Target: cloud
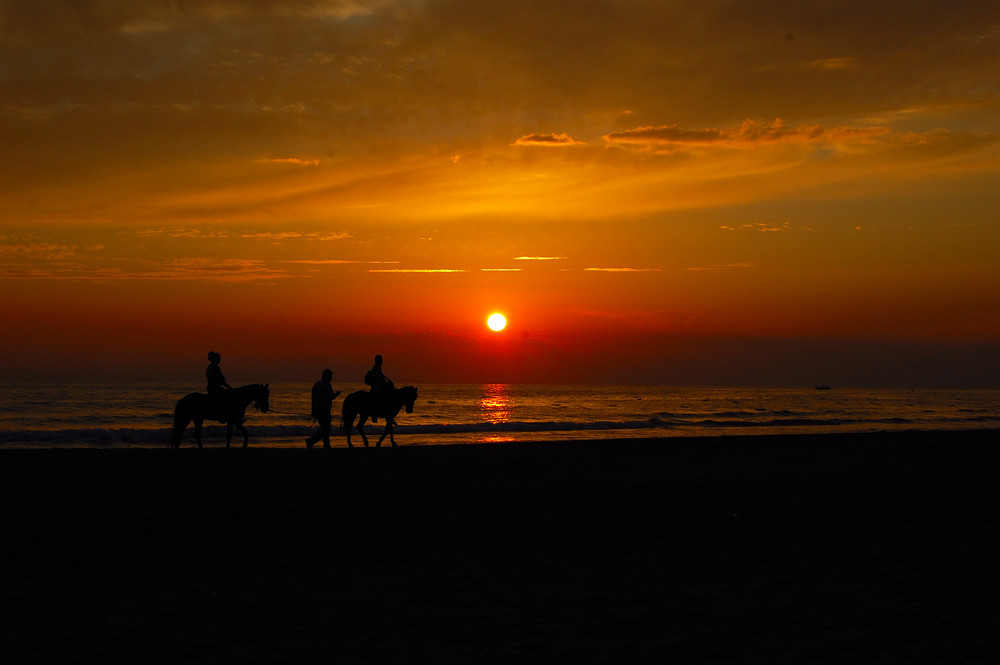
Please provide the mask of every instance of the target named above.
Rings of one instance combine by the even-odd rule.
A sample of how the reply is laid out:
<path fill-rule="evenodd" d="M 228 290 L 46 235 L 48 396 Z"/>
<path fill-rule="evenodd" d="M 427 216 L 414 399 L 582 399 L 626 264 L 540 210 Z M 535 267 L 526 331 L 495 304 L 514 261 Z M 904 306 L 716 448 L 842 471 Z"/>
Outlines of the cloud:
<path fill-rule="evenodd" d="M 104 35 L 123 35 L 127 37 L 153 36 L 173 31 L 178 32 L 220 24 L 236 26 L 257 22 L 265 24 L 300 19 L 307 21 L 324 20 L 346 21 L 359 16 L 369 16 L 379 11 L 400 6 L 403 0 L 260 0 L 250 3 L 227 0 L 212 2 L 178 2 L 157 0 L 113 6 L 117 3 L 79 1 L 76 11 L 59 11 L 49 2 L 38 2 L 36 7 L 25 7 L 25 11 L 17 12 L 17 26 L 28 33 L 23 39 L 31 36 L 68 37 L 83 35 L 91 39 Z"/>
<path fill-rule="evenodd" d="M 621 267 L 592 267 L 588 268 L 585 268 L 584 271 L 593 272 L 606 272 L 625 273 L 648 272 L 660 272 L 663 270 L 659 268 L 643 268 Z"/>
<path fill-rule="evenodd" d="M 240 234 L 236 237 L 247 239 L 281 240 L 292 239 L 301 239 L 323 241 L 332 241 L 350 239 L 354 235 L 344 232 L 292 232 L 269 232 L 247 233 Z"/>
<path fill-rule="evenodd" d="M 762 222 L 742 224 L 738 226 L 733 226 L 723 225 L 719 227 L 721 230 L 732 231 L 748 231 L 770 233 L 789 232 L 787 231 L 798 230 L 812 231 L 811 227 L 801 226 L 793 228 L 788 222 L 780 224 L 771 224 Z"/>
<path fill-rule="evenodd" d="M 850 57 L 832 57 L 812 61 L 808 64 L 813 68 L 830 71 L 857 69 L 862 65 L 858 58 Z"/>
<path fill-rule="evenodd" d="M 315 232 L 287 231 L 241 232 L 229 230 L 208 230 L 193 228 L 154 228 L 131 231 L 122 235 L 131 235 L 139 237 L 150 237 L 165 236 L 177 239 L 209 239 L 216 240 L 247 239 L 280 241 L 298 239 L 313 241 L 335 241 L 353 238 L 353 234 L 345 232 Z"/>
<path fill-rule="evenodd" d="M 797 71 L 817 71 L 831 72 L 860 69 L 863 65 L 862 59 L 855 57 L 840 56 L 842 57 L 832 57 L 810 60 L 783 60 L 770 63 L 760 68 L 764 71 L 784 72 Z"/>
<path fill-rule="evenodd" d="M 649 126 L 608 134 L 604 138 L 608 143 L 647 146 L 668 146 L 724 144 L 739 146 L 778 142 L 813 143 L 866 142 L 887 136 L 890 132 L 889 127 L 834 127 L 826 128 L 816 125 L 789 127 L 779 118 L 771 122 L 755 120 L 746 120 L 740 126 L 722 129 L 683 129 L 677 125 Z"/>
<path fill-rule="evenodd" d="M 293 157 L 287 157 L 285 158 L 267 158 L 255 160 L 258 163 L 267 163 L 298 166 L 317 166 L 321 163 L 319 159 L 305 159 Z"/>
<path fill-rule="evenodd" d="M 268 267 L 263 261 L 243 259 L 223 259 L 195 257 L 175 259 L 163 262 L 143 262 L 137 270 L 134 262 L 124 259 L 112 260 L 110 265 L 105 261 L 95 263 L 92 257 L 63 252 L 56 255 L 47 255 L 44 261 L 39 261 L 40 256 L 31 256 L 20 262 L 8 262 L 0 272 L 0 278 L 9 278 L 68 281 L 80 281 L 101 283 L 123 281 L 186 281 L 240 283 L 275 280 L 291 277 L 289 273 Z"/>
<path fill-rule="evenodd" d="M 301 260 L 284 260 L 279 262 L 284 263 L 312 265 L 346 265 L 363 264 L 367 265 L 376 264 L 396 264 L 400 261 L 376 261 L 354 260 L 332 259 L 303 259 Z"/>
<path fill-rule="evenodd" d="M 682 130 L 677 124 L 657 127 L 646 126 L 620 132 L 615 132 L 604 136 L 605 140 L 611 143 L 648 144 L 667 143 L 713 143 L 723 140 L 725 132 L 715 129 L 693 130 Z"/>
<path fill-rule="evenodd" d="M 369 273 L 405 273 L 428 274 L 439 274 L 462 273 L 470 272 L 465 269 L 404 269 L 376 269 L 368 270 Z"/>
<path fill-rule="evenodd" d="M 575 140 L 566 133 L 554 134 L 541 134 L 535 133 L 519 137 L 512 145 L 533 146 L 556 147 L 575 145 L 581 145 L 586 142 Z"/>
<path fill-rule="evenodd" d="M 690 267 L 684 269 L 693 272 L 720 271 L 721 270 L 738 270 L 754 268 L 756 264 L 748 262 L 741 263 L 713 264 L 708 266 Z"/>
<path fill-rule="evenodd" d="M 288 273 L 270 268 L 263 261 L 247 259 L 220 259 L 195 257 L 178 259 L 167 262 L 163 270 L 153 272 L 128 274 L 129 279 L 198 280 L 203 280 L 239 283 L 290 277 Z"/>
<path fill-rule="evenodd" d="M 37 261 L 59 261 L 78 257 L 78 247 L 60 244 L 39 242 L 37 243 L 0 243 L 0 256 L 7 260 L 22 259 Z"/>

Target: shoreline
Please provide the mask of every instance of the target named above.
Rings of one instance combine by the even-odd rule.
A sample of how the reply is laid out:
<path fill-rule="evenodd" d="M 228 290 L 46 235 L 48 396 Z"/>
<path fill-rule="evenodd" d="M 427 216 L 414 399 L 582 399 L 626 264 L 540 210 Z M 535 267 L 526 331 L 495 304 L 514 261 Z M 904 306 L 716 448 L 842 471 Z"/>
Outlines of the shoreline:
<path fill-rule="evenodd" d="M 826 429 L 795 427 L 744 430 L 735 433 L 729 427 L 720 427 L 717 431 L 696 433 L 672 431 L 653 433 L 645 429 L 604 430 L 502 431 L 492 433 L 472 432 L 451 432 L 443 433 L 409 432 L 402 426 L 396 435 L 399 448 L 483 446 L 586 445 L 623 444 L 647 442 L 686 445 L 698 442 L 739 441 L 849 441 L 875 438 L 886 441 L 945 436 L 977 436 L 981 433 L 1000 433 L 1000 427 L 954 427 L 940 428 L 910 427 L 886 429 Z M 0 431 L 0 452 L 20 450 L 156 450 L 168 448 L 169 430 L 156 430 L 161 435 L 156 441 L 136 440 L 133 430 L 94 430 L 102 433 L 95 438 L 81 438 L 77 440 L 52 440 L 43 432 L 32 432 L 31 438 L 2 440 L 4 432 Z M 305 449 L 302 439 L 316 431 L 314 426 L 302 426 L 301 431 L 291 435 L 255 435 L 252 429 L 248 448 L 279 450 Z M 225 449 L 224 426 L 207 426 L 203 439 L 204 449 Z M 331 435 L 332 449 L 347 449 L 346 436 L 334 431 Z M 187 431 L 179 449 L 197 449 L 196 442 Z M 381 427 L 366 431 L 372 449 L 381 434 Z M 230 448 L 242 448 L 240 437 L 234 435 Z M 356 433 L 352 438 L 355 449 L 365 447 Z M 392 447 L 387 437 L 381 447 Z M 597 433 L 614 434 L 598 438 Z"/>
<path fill-rule="evenodd" d="M 992 632 L 1000 623 L 992 571 L 1000 542 L 1000 451 L 995 430 L 778 435 L 410 446 L 376 449 L 237 448 L 0 450 L 0 527 L 7 536 L 3 571 L 5 639 L 40 661 L 228 662 L 335 659 L 339 662 L 510 662 L 531 658 L 552 662 L 853 662 L 935 660 L 971 662 L 993 656 Z"/>
<path fill-rule="evenodd" d="M 484 386 L 427 385 L 413 414 L 400 415 L 397 440 L 401 446 L 453 443 L 493 443 L 621 438 L 675 438 L 785 434 L 808 435 L 826 432 L 1000 428 L 1000 391 L 959 389 L 940 390 L 838 389 L 828 392 L 802 388 L 693 388 L 585 386 Z M 81 392 L 55 392 L 57 386 L 20 390 L 8 386 L 0 436 L 0 449 L 19 447 L 92 447 L 96 448 L 159 447 L 170 440 L 176 391 L 163 386 L 108 385 Z M 272 386 L 270 410 L 265 414 L 249 410 L 246 423 L 252 447 L 299 447 L 317 428 L 308 416 L 308 389 Z M 204 433 L 206 447 L 224 447 L 225 427 L 209 421 Z M 193 426 L 188 424 L 181 447 L 194 446 Z M 382 424 L 367 426 L 369 437 L 382 435 Z M 340 403 L 334 409 L 335 425 L 340 425 Z M 345 446 L 344 435 L 334 436 L 334 445 Z M 67 399 L 50 402 L 52 394 L 66 395 Z"/>

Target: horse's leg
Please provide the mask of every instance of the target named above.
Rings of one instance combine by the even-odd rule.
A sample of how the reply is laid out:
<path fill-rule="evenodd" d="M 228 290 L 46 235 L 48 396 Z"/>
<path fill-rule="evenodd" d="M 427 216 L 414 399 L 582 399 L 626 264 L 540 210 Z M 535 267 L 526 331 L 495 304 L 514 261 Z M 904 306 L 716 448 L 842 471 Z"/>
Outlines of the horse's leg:
<path fill-rule="evenodd" d="M 194 433 L 198 448 L 203 448 L 202 443 L 201 434 L 203 422 L 203 419 L 196 417 L 194 419 Z"/>
<path fill-rule="evenodd" d="M 174 423 L 171 435 L 170 448 L 179 448 L 182 441 L 184 432 L 187 426 L 191 422 L 191 417 L 187 415 L 183 415 L 179 404 L 175 411 Z"/>
<path fill-rule="evenodd" d="M 367 415 L 362 414 L 357 425 L 358 431 L 362 438 L 365 447 L 368 448 L 369 447 L 369 443 L 363 429 L 364 425 L 367 420 Z"/>
<path fill-rule="evenodd" d="M 183 435 L 188 423 L 185 421 L 182 425 L 180 421 L 175 421 L 171 436 L 170 445 L 171 448 L 179 448 L 183 437 Z"/>
<path fill-rule="evenodd" d="M 227 421 L 226 442 L 226 448 L 228 449 L 230 446 L 232 431 L 234 424 L 232 421 Z"/>
<path fill-rule="evenodd" d="M 244 438 L 243 448 L 248 448 L 248 432 L 245 427 L 242 423 L 234 423 L 234 425 L 237 429 L 239 431 L 243 434 Z"/>
<path fill-rule="evenodd" d="M 392 425 L 392 417 L 386 417 L 386 423 L 385 428 L 383 432 L 376 445 L 376 447 L 380 447 L 387 434 L 391 437 Z"/>

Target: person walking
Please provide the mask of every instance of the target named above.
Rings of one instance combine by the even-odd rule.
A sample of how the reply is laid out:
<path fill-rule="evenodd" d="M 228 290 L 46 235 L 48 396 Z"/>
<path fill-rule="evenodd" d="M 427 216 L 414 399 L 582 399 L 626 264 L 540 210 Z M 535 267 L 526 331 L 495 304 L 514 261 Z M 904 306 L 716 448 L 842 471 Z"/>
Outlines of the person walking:
<path fill-rule="evenodd" d="M 333 400 L 340 395 L 341 391 L 335 391 L 331 385 L 333 372 L 329 369 L 324 369 L 321 379 L 314 384 L 311 391 L 311 417 L 315 419 L 318 424 L 318 429 L 314 434 L 305 440 L 307 448 L 311 448 L 322 438 L 324 447 L 330 449 L 330 434 L 332 419 L 331 413 Z"/>

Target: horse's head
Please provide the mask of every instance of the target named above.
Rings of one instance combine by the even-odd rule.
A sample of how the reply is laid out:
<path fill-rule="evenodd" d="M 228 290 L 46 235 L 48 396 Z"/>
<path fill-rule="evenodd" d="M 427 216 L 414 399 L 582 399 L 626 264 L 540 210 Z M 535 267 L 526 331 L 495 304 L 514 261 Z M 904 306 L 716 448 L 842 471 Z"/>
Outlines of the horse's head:
<path fill-rule="evenodd" d="M 258 410 L 263 413 L 267 413 L 269 409 L 269 384 L 259 384 L 255 393 L 254 402 Z"/>
<path fill-rule="evenodd" d="M 406 413 L 413 413 L 414 404 L 418 396 L 418 390 L 416 387 L 408 386 L 399 390 L 403 399 L 404 408 Z"/>

